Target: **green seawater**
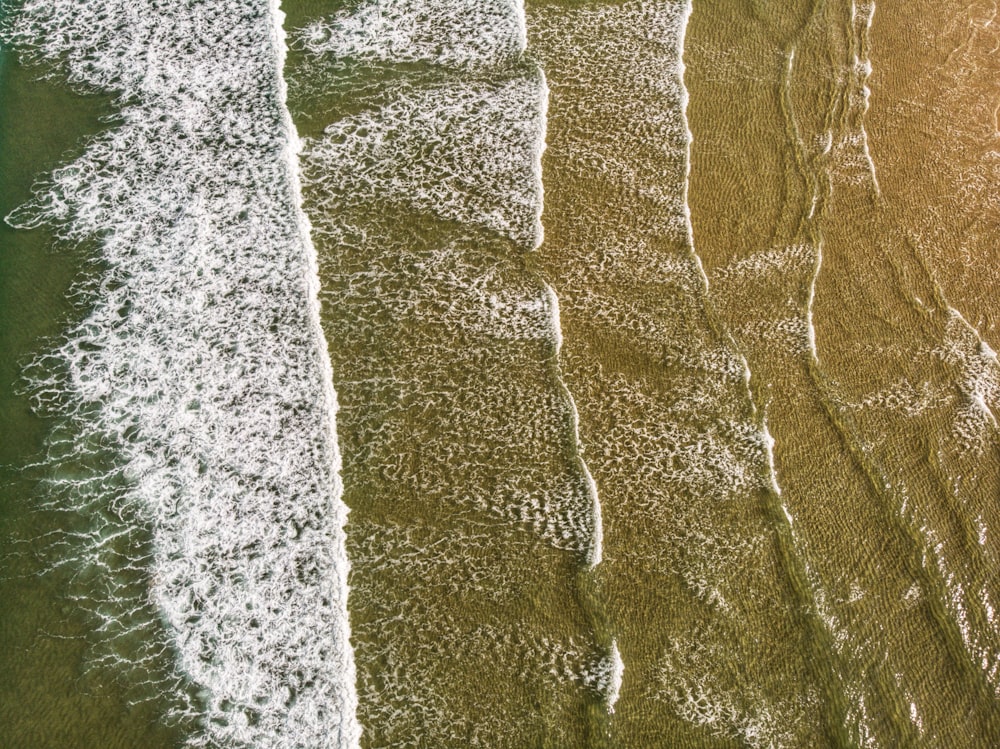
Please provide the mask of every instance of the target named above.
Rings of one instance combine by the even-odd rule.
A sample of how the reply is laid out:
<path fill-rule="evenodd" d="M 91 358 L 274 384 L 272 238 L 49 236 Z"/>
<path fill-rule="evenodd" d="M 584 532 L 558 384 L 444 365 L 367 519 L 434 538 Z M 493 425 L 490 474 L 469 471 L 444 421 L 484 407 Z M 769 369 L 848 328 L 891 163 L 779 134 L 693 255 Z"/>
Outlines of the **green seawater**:
<path fill-rule="evenodd" d="M 70 296 L 71 289 L 94 271 L 87 248 L 60 246 L 46 230 L 16 231 L 3 222 L 0 226 L 0 452 L 0 535 L 3 539 L 0 592 L 0 745 L 14 749 L 42 747 L 169 747 L 178 744 L 177 732 L 160 724 L 160 708 L 154 703 L 130 704 L 129 685 L 111 670 L 94 666 L 94 620 L 84 612 L 77 581 L 88 572 L 64 561 L 66 552 L 53 543 L 63 531 L 86 530 L 79 518 L 53 502 L 47 482 L 54 474 L 46 465 L 46 439 L 56 424 L 33 409 L 25 370 L 83 311 Z M 107 127 L 99 120 L 110 112 L 109 102 L 98 96 L 80 96 L 53 82 L 39 80 L 39 70 L 24 68 L 15 55 L 5 50 L 0 76 L 0 210 L 4 216 L 28 199 L 36 179 L 76 155 L 87 137 Z"/>

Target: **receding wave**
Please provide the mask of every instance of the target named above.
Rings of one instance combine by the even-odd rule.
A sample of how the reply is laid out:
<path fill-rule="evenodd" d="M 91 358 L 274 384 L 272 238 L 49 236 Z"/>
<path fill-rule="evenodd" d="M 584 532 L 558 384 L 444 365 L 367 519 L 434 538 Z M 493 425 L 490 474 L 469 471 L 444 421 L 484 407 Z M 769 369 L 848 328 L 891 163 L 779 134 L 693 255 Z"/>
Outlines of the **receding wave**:
<path fill-rule="evenodd" d="M 115 578 L 134 574 L 135 559 L 143 561 L 151 614 L 163 620 L 158 638 L 147 635 L 151 622 L 142 620 L 105 642 L 109 659 L 125 662 L 164 650 L 173 653 L 177 689 L 191 695 L 178 712 L 199 719 L 191 746 L 356 746 L 354 671 L 346 613 L 347 572 L 331 371 L 318 321 L 317 276 L 309 229 L 299 207 L 295 132 L 284 107 L 282 15 L 275 4 L 259 1 L 81 3 L 47 0 L 26 2 L 6 30 L 9 41 L 37 60 L 53 62 L 74 85 L 117 96 L 117 124 L 89 142 L 80 158 L 57 169 L 39 185 L 33 200 L 7 218 L 16 227 L 51 225 L 62 240 L 95 247 L 99 264 L 98 281 L 84 289 L 88 313 L 35 368 L 37 401 L 63 417 L 76 436 L 53 447 L 53 462 L 85 464 L 94 444 L 112 455 L 104 475 L 86 482 L 63 482 L 65 501 L 93 518 L 94 528 L 146 528 L 152 543 L 148 553 L 110 548 L 106 535 L 95 531 L 78 554 L 108 577 L 106 600 L 93 604 L 104 620 L 133 617 L 146 604 L 135 591 L 118 599 Z M 113 501 L 106 500 L 108 485 L 119 485 Z"/>
<path fill-rule="evenodd" d="M 584 597 L 574 592 L 573 579 L 600 560 L 601 524 L 595 486 L 579 454 L 576 409 L 562 380 L 557 359 L 561 339 L 557 296 L 528 260 L 542 240 L 541 158 L 545 143 L 548 88 L 540 68 L 523 56 L 523 15 L 515 3 L 404 2 L 367 4 L 307 27 L 294 38 L 305 62 L 290 74 L 305 109 L 332 91 L 349 91 L 349 106 L 331 107 L 322 134 L 305 139 L 303 154 L 304 196 L 320 255 L 324 292 L 337 301 L 336 314 L 325 318 L 344 408 L 340 420 L 347 498 L 355 513 L 349 543 L 355 567 L 352 591 L 361 716 L 377 745 L 519 747 L 550 741 L 569 746 L 581 735 L 581 703 L 613 708 L 623 669 L 611 639 L 597 637 Z M 383 12 L 380 31 L 366 25 L 374 7 Z M 473 700 L 467 691 L 470 678 L 481 683 Z M 525 716 L 525 703 L 540 707 Z"/>
<path fill-rule="evenodd" d="M 317 235 L 339 244 L 335 287 L 345 282 L 344 306 L 363 314 L 355 328 L 365 329 L 391 309 L 396 320 L 431 320 L 462 336 L 484 336 L 494 346 L 533 341 L 559 349 L 558 300 L 541 279 L 519 267 L 522 261 L 509 249 L 530 250 L 541 244 L 543 192 L 541 171 L 548 89 L 540 68 L 510 55 L 499 39 L 519 39 L 515 52 L 524 51 L 524 16 L 519 4 L 506 0 L 478 5 L 456 2 L 441 6 L 424 2 L 374 3 L 311 25 L 296 33 L 297 43 L 330 60 L 357 53 L 329 40 L 332 29 L 363 29 L 369 14 L 379 12 L 386 36 L 436 40 L 426 49 L 418 43 L 378 48 L 378 61 L 398 63 L 421 57 L 442 67 L 440 77 L 430 81 L 420 75 L 383 88 L 378 105 L 333 121 L 321 137 L 305 139 L 303 167 L 310 196 L 308 207 Z M 531 469 L 512 481 L 511 492 L 536 509 L 518 511 L 551 530 L 543 534 L 559 547 L 587 551 L 592 562 L 599 559 L 599 508 L 587 469 L 578 460 L 548 476 Z M 548 421 L 550 425 L 533 427 L 533 434 L 548 434 L 554 445 L 562 442 L 573 417 L 573 403 L 559 378 L 552 350 L 537 363 L 546 384 L 535 394 L 531 384 L 518 400 L 538 405 L 536 416 L 516 410 L 524 419 Z M 478 365 L 493 379 L 480 385 L 476 421 L 490 417 L 489 401 L 503 396 L 496 389 L 528 385 L 530 375 L 499 374 L 511 363 Z M 489 79 L 469 78 L 458 63 L 469 44 L 494 68 Z M 439 231 L 448 238 L 426 240 L 427 233 L 403 228 L 415 215 L 433 216 L 453 226 Z M 423 349 L 429 341 L 419 340 L 412 355 L 430 360 L 445 353 Z M 342 270 L 367 255 L 366 270 L 344 274 Z M 318 44 L 316 28 L 327 28 L 327 43 Z M 372 206 L 381 207 L 389 221 L 370 215 Z M 484 240 L 476 237 L 482 228 L 495 236 Z M 470 349 L 480 345 L 473 339 L 462 342 Z M 481 424 L 480 435 L 494 433 Z M 487 29 L 476 24 L 493 19 Z"/>

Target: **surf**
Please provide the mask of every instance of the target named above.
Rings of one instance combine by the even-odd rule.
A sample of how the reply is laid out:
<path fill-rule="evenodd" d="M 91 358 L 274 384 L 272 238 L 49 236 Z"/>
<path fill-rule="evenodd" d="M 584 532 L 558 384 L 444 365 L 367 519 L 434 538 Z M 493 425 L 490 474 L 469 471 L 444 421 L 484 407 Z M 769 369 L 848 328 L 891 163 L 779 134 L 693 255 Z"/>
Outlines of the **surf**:
<path fill-rule="evenodd" d="M 172 693 L 171 719 L 192 721 L 189 746 L 357 746 L 360 735 L 346 604 L 348 569 L 332 374 L 319 319 L 317 263 L 301 201 L 297 167 L 298 138 L 285 105 L 283 16 L 277 2 L 132 3 L 88 4 L 54 1 L 24 3 L 5 29 L 6 42 L 79 90 L 113 94 L 118 110 L 111 126 L 87 143 L 82 155 L 39 181 L 33 200 L 6 218 L 15 228 L 50 227 L 63 244 L 82 244 L 95 255 L 95 276 L 77 290 L 88 312 L 32 369 L 38 408 L 60 417 L 64 426 L 49 452 L 54 476 L 62 465 L 87 461 L 96 444 L 107 460 L 91 481 L 70 483 L 60 500 L 98 528 L 108 525 L 122 532 L 74 539 L 75 558 L 105 575 L 105 598 L 85 602 L 98 621 L 136 619 L 126 627 L 102 627 L 102 662 L 114 669 L 168 652 L 172 673 L 148 692 Z M 148 549 L 111 548 L 107 538 L 148 537 Z M 137 574 L 147 577 L 141 591 L 116 581 Z"/>

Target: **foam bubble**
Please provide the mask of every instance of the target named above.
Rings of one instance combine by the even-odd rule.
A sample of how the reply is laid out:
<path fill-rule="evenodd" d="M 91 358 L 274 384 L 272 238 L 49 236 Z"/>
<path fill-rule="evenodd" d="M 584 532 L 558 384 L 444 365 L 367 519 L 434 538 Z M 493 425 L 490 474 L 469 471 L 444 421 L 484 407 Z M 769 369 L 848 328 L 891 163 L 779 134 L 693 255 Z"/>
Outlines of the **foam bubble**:
<path fill-rule="evenodd" d="M 560 736 L 560 745 L 574 745 L 580 735 L 557 718 L 558 710 L 577 711 L 581 698 L 603 697 L 608 654 L 583 633 L 552 632 L 549 608 L 528 592 L 550 573 L 552 582 L 561 588 L 561 572 L 546 570 L 545 555 L 537 540 L 513 524 L 462 524 L 445 532 L 436 524 L 409 522 L 361 522 L 352 536 L 353 562 L 367 574 L 356 575 L 351 598 L 365 614 L 357 624 L 359 662 L 378 662 L 379 668 L 359 670 L 362 705 L 376 741 L 385 746 L 402 747 L 446 746 L 515 747 L 529 746 L 540 733 Z M 524 705 L 538 694 L 567 700 L 565 708 L 549 707 L 540 711 L 525 711 Z M 469 684 L 476 684 L 475 694 L 470 694 Z"/>
<path fill-rule="evenodd" d="M 844 407 L 857 411 L 868 410 L 880 410 L 899 413 L 909 417 L 917 417 L 933 409 L 939 408 L 948 402 L 949 398 L 944 389 L 929 382 L 922 382 L 918 386 L 906 379 L 893 382 L 884 388 L 867 396 L 855 403 L 845 403 Z"/>
<path fill-rule="evenodd" d="M 808 349 L 814 363 L 818 364 L 819 360 L 815 327 L 813 319 L 813 314 L 815 302 L 817 282 L 822 268 L 822 242 L 818 242 L 815 247 L 814 264 L 814 268 L 810 282 L 807 304 L 806 315 L 807 335 Z"/>
<path fill-rule="evenodd" d="M 775 459 L 774 449 L 776 442 L 770 432 L 767 421 L 766 416 L 763 420 L 762 433 L 762 438 L 766 452 L 769 476 L 772 490 L 776 495 L 780 496 L 782 492 L 778 478 Z M 792 523 L 792 519 L 786 507 L 783 504 L 782 508 L 790 526 Z"/>
<path fill-rule="evenodd" d="M 613 715 L 620 693 L 625 667 L 616 641 L 613 639 L 609 650 L 600 657 L 588 664 L 574 676 L 585 685 L 593 689 L 602 696 L 606 708 L 609 714 Z"/>
<path fill-rule="evenodd" d="M 7 219 L 16 226 L 52 225 L 63 239 L 94 243 L 103 269 L 95 286 L 85 290 L 90 310 L 52 355 L 39 361 L 38 397 L 80 431 L 65 459 L 87 461 L 91 443 L 108 445 L 115 466 L 110 473 L 126 482 L 110 508 L 94 487 L 79 486 L 65 497 L 84 516 L 111 514 L 150 530 L 151 552 L 139 558 L 149 577 L 147 594 L 166 630 L 159 636 L 115 638 L 108 652 L 117 665 L 159 649 L 175 652 L 178 684 L 160 686 L 197 693 L 187 709 L 202 726 L 189 740 L 190 746 L 357 746 L 360 730 L 355 718 L 354 670 L 346 611 L 347 569 L 334 413 L 336 406 L 318 315 L 315 259 L 299 204 L 295 159 L 296 138 L 283 102 L 281 13 L 274 4 L 258 1 L 76 3 L 70 0 L 29 0 L 14 18 L 8 38 L 36 58 L 56 60 L 73 84 L 118 94 L 120 123 L 92 140 L 78 159 L 54 171 L 29 204 Z M 95 604 L 105 624 L 134 615 L 136 600 L 111 581 L 107 600 Z M 99 538 L 83 553 L 110 577 L 134 573 L 134 562 L 122 563 Z M 55 364 L 66 373 L 62 381 L 43 374 Z"/>
<path fill-rule="evenodd" d="M 741 341 L 751 341 L 755 343 L 766 341 L 777 351 L 784 351 L 792 355 L 809 352 L 810 335 L 807 319 L 802 316 L 789 316 L 776 319 L 759 319 L 740 326 L 735 330 Z"/>
<path fill-rule="evenodd" d="M 574 8 L 568 29 L 563 8 L 542 7 L 533 15 L 537 19 L 531 31 L 533 48 L 546 62 L 546 67 L 559 71 L 558 90 L 566 95 L 600 103 L 600 110 L 586 112 L 561 124 L 572 136 L 572 148 L 561 142 L 554 145 L 561 169 L 588 180 L 599 175 L 607 188 L 622 195 L 616 199 L 654 206 L 655 210 L 642 212 L 644 224 L 628 236 L 627 241 L 656 234 L 690 243 L 690 224 L 686 202 L 687 151 L 690 137 L 685 116 L 686 94 L 683 84 L 683 34 L 690 12 L 690 3 L 628 2 Z M 584 122 L 594 117 L 614 125 L 600 129 Z"/>
<path fill-rule="evenodd" d="M 790 271 L 807 271 L 814 259 L 814 252 L 812 246 L 799 244 L 786 247 L 772 249 L 755 253 L 735 260 L 714 274 L 713 280 L 718 283 L 731 280 L 738 283 L 754 280 L 765 280 L 773 276 L 779 276 Z"/>

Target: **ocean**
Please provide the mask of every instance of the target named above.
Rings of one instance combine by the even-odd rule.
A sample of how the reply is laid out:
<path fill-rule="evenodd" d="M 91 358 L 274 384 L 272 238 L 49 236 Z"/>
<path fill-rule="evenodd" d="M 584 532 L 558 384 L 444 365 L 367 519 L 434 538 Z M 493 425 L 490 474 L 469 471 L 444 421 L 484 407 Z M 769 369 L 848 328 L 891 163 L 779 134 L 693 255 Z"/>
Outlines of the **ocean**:
<path fill-rule="evenodd" d="M 0 12 L 0 556 L 0 747 L 322 747 L 645 748 L 666 747 L 986 747 L 1000 742 L 1000 590 L 997 318 L 998 34 L 993 3 L 911 3 L 905 9 L 865 0 L 211 0 L 3 0 Z"/>

